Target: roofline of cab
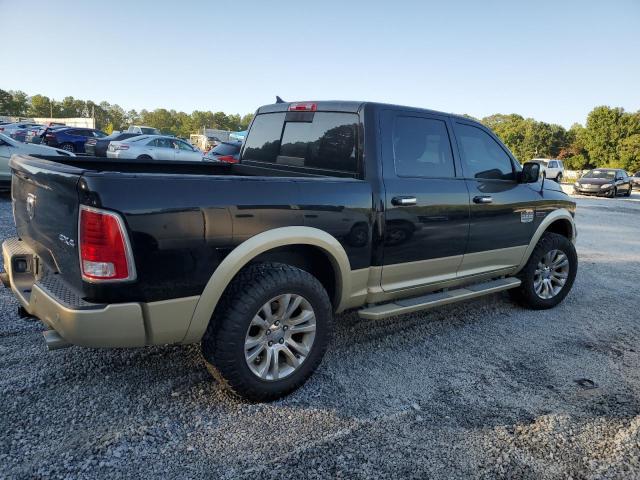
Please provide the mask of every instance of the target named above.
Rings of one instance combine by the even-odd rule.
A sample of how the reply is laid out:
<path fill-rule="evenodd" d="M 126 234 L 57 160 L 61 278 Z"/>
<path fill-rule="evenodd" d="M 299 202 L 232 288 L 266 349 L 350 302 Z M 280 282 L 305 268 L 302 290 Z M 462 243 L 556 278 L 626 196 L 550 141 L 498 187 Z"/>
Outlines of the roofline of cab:
<path fill-rule="evenodd" d="M 318 111 L 327 111 L 351 113 L 359 113 L 364 106 L 370 106 L 377 109 L 388 109 L 408 111 L 413 111 L 417 113 L 445 116 L 458 120 L 468 122 L 473 124 L 482 125 L 482 123 L 475 119 L 461 115 L 422 108 L 401 105 L 362 101 L 350 101 L 330 100 L 324 101 L 304 100 L 306 101 L 287 102 L 264 105 L 257 109 L 256 114 L 283 112 L 288 111 L 290 105 L 297 103 L 315 103 Z"/>

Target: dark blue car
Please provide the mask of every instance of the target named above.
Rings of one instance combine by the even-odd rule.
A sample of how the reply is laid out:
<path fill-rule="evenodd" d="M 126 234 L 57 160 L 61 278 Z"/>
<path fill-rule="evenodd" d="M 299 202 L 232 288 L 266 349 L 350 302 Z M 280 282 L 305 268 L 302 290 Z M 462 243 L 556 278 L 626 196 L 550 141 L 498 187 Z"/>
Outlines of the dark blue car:
<path fill-rule="evenodd" d="M 95 129 L 75 127 L 58 127 L 45 130 L 43 134 L 43 141 L 46 145 L 57 148 L 76 153 L 85 153 L 84 144 L 90 138 L 102 138 L 108 135 L 101 131 Z"/>

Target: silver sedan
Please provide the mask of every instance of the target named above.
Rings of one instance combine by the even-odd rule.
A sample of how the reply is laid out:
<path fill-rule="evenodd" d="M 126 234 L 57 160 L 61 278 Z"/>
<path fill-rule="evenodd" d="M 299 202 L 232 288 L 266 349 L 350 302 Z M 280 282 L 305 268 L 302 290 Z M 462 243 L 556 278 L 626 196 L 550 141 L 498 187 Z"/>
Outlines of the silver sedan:
<path fill-rule="evenodd" d="M 107 152 L 107 158 L 128 160 L 131 159 L 140 159 L 170 161 L 202 161 L 203 153 L 187 142 L 177 138 L 173 137 L 157 135 L 141 135 L 123 140 L 110 142 Z"/>

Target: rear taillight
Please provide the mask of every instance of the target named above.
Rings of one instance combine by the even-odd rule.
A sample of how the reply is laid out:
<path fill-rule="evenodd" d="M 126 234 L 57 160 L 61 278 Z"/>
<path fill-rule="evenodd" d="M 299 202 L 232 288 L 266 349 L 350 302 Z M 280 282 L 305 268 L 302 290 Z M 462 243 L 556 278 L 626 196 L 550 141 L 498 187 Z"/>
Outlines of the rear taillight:
<path fill-rule="evenodd" d="M 80 260 L 83 279 L 91 282 L 96 281 L 122 281 L 135 279 L 135 268 L 132 258 L 131 251 L 122 219 L 118 214 L 98 209 L 81 206 L 79 221 Z"/>
<path fill-rule="evenodd" d="M 51 133 L 47 133 L 45 136 L 45 138 L 50 139 L 55 139 L 55 135 Z"/>
<path fill-rule="evenodd" d="M 294 103 L 289 106 L 289 111 L 316 111 L 317 109 L 317 104 L 315 103 Z"/>
<path fill-rule="evenodd" d="M 232 156 L 230 155 L 224 155 L 217 157 L 218 161 L 229 163 L 238 163 L 238 160 Z"/>

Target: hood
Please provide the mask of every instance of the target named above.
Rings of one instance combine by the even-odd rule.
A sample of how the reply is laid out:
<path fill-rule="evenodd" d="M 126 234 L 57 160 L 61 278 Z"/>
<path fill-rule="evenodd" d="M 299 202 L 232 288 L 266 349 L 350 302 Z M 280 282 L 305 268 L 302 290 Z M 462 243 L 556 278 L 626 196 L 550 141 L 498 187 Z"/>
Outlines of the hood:
<path fill-rule="evenodd" d="M 32 154 L 49 155 L 74 156 L 76 156 L 72 153 L 64 150 L 46 146 L 37 144 L 23 144 L 20 148 L 20 153 Z"/>
<path fill-rule="evenodd" d="M 579 185 L 580 184 L 584 184 L 601 185 L 613 183 L 615 181 L 612 179 L 590 178 L 582 178 L 578 180 Z"/>

